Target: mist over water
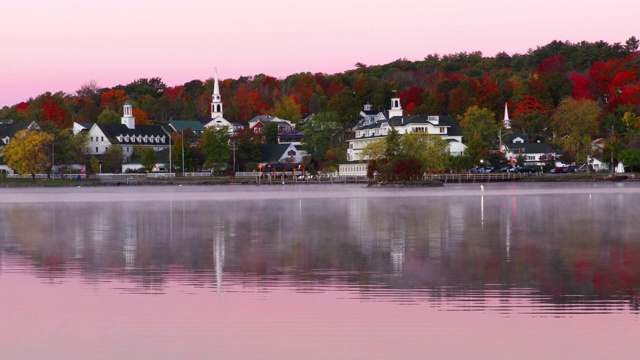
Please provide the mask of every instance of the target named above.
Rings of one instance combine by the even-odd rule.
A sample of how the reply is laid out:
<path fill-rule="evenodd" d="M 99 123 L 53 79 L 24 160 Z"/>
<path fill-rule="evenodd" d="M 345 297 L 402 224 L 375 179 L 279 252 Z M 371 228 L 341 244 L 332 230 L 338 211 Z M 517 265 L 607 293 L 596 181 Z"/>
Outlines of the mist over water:
<path fill-rule="evenodd" d="M 197 358 L 214 355 L 229 358 L 388 358 L 392 354 L 411 359 L 444 354 L 488 359 L 510 355 L 520 358 L 560 357 L 556 351 L 573 346 L 575 331 L 581 331 L 581 350 L 571 354 L 624 359 L 634 349 L 622 341 L 637 336 L 640 278 L 640 238 L 636 233 L 640 186 L 633 183 L 609 184 L 449 184 L 441 188 L 379 189 L 350 185 L 218 186 L 0 189 L 0 308 L 13 314 L 0 323 L 0 349 L 8 349 L 19 358 L 40 358 L 54 354 L 69 358 Z M 48 345 L 41 352 L 27 345 L 34 337 Z M 479 352 L 457 346 L 457 341 L 475 345 Z M 59 332 L 60 325 L 70 333 Z"/>

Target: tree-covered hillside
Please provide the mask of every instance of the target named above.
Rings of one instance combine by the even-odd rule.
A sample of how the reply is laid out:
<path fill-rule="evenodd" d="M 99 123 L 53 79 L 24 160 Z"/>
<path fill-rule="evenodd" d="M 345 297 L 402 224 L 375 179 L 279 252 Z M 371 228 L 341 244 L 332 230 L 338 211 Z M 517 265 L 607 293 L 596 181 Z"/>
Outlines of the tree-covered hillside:
<path fill-rule="evenodd" d="M 357 63 L 354 68 L 337 74 L 299 73 L 280 79 L 263 74 L 220 81 L 220 89 L 225 107 L 224 117 L 231 121 L 246 121 L 259 114 L 268 114 L 296 121 L 308 113 L 330 112 L 345 126 L 356 121 L 363 104 L 370 103 L 375 108 L 388 108 L 391 97 L 400 97 L 405 114 L 433 115 L 445 113 L 461 117 L 472 106 L 492 110 L 496 121 L 502 119 L 504 104 L 508 103 L 514 131 L 528 134 L 531 140 L 548 140 L 554 136 L 553 116 L 564 98 L 571 97 L 576 100 L 593 100 L 600 108 L 596 128 L 589 132 L 592 137 L 609 136 L 612 131 L 620 135 L 640 133 L 635 120 L 640 114 L 640 56 L 638 39 L 631 37 L 623 43 L 610 44 L 602 41 L 574 43 L 555 41 L 522 54 L 499 53 L 493 57 L 488 57 L 479 52 L 461 53 L 444 55 L 432 54 L 419 61 L 400 59 L 385 65 L 369 65 Z M 167 85 L 159 78 L 141 79 L 111 88 L 101 88 L 94 83 L 84 84 L 75 94 L 47 93 L 36 96 L 29 101 L 0 109 L 0 119 L 29 120 L 55 124 L 60 127 L 70 127 L 73 122 L 117 122 L 123 101 L 129 100 L 136 110 L 136 120 L 141 123 L 166 123 L 171 119 L 197 119 L 209 116 L 213 79 L 193 80 L 181 85 Z"/>

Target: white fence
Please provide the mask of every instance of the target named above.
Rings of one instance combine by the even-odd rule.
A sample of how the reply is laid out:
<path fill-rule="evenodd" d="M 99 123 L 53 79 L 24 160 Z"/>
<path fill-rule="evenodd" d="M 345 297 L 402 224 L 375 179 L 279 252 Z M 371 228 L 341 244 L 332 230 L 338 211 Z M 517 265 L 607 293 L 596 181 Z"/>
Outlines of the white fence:
<path fill-rule="evenodd" d="M 77 180 L 79 176 L 83 180 L 87 178 L 87 174 L 51 174 L 50 176 L 47 174 L 35 174 L 36 179 L 54 179 Z M 6 174 L 6 178 L 17 179 L 23 178 L 32 179 L 31 175 L 23 176 L 19 174 Z"/>

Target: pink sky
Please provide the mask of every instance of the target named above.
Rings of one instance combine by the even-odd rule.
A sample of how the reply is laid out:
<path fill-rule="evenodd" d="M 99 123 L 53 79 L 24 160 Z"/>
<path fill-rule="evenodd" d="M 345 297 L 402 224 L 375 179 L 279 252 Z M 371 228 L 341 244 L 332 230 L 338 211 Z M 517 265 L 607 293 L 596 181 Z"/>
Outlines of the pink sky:
<path fill-rule="evenodd" d="M 638 0 L 619 0 L 613 5 L 597 0 L 521 0 L 516 2 L 505 0 L 408 0 L 401 2 L 382 0 L 330 0 L 309 2 L 288 0 L 255 1 L 249 0 L 218 1 L 214 0 L 114 0 L 107 3 L 81 0 L 20 0 L 2 4 L 3 20 L 0 24 L 0 106 L 12 105 L 48 91 L 74 93 L 82 85 L 94 79 L 101 88 L 127 84 L 138 78 L 161 77 L 168 86 L 180 85 L 195 79 L 204 80 L 212 76 L 216 66 L 221 79 L 265 73 L 279 78 L 301 71 L 333 73 L 351 69 L 356 62 L 372 65 L 387 63 L 399 58 L 418 60 L 429 54 L 480 51 L 488 57 L 505 50 L 508 54 L 521 53 L 554 40 L 623 42 L 631 36 L 639 37 L 637 15 L 640 11 Z"/>

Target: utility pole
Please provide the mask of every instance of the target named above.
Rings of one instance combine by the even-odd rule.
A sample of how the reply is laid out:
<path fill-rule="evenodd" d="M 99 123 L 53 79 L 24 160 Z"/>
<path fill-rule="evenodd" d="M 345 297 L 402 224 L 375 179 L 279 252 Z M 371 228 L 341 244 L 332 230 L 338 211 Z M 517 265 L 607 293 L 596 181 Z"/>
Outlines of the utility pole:
<path fill-rule="evenodd" d="M 231 142 L 231 147 L 233 155 L 233 172 L 237 171 L 236 170 L 236 145 L 234 141 Z"/>
<path fill-rule="evenodd" d="M 182 142 L 181 140 L 182 158 L 182 174 L 184 178 L 185 174 L 185 170 L 184 153 L 184 129 L 182 129 L 181 132 Z"/>
<path fill-rule="evenodd" d="M 611 173 L 614 173 L 613 156 L 613 140 L 614 132 L 614 128 L 612 125 L 611 130 L 611 134 L 609 143 L 610 145 L 610 150 L 611 164 L 610 162 Z"/>

